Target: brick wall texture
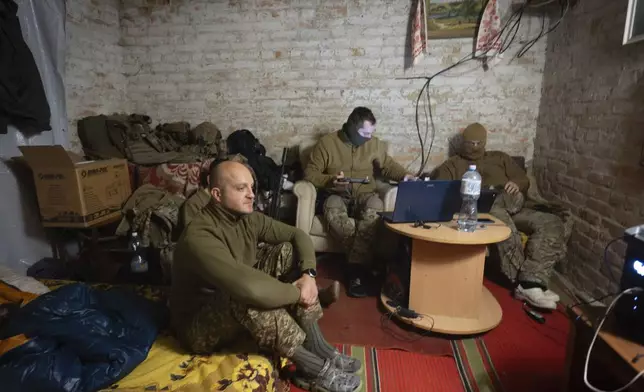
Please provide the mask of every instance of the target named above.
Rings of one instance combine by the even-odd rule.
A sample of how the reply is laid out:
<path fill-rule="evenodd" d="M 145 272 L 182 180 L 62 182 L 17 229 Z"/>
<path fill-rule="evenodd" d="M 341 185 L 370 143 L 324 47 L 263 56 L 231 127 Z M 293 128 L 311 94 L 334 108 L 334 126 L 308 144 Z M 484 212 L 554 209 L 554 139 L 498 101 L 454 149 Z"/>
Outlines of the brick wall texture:
<path fill-rule="evenodd" d="M 259 137 L 274 158 L 278 158 L 283 147 L 314 139 L 317 135 L 339 129 L 354 106 L 363 105 L 370 107 L 378 118 L 378 136 L 390 142 L 392 154 L 403 163 L 418 168 L 420 150 L 415 127 L 415 100 L 424 81 L 396 78 L 432 74 L 462 58 L 472 49 L 472 39 L 430 41 L 431 53 L 410 71 L 403 70 L 410 2 L 387 0 L 270 0 L 225 1 L 124 0 L 119 11 L 120 21 L 115 18 L 114 8 L 97 1 L 75 0 L 70 6 L 93 12 L 70 11 L 86 17 L 82 22 L 75 22 L 82 31 L 93 30 L 92 43 L 83 43 L 71 56 L 85 66 L 71 70 L 71 80 L 84 86 L 71 87 L 78 92 L 69 102 L 72 121 L 90 112 L 105 112 L 116 108 L 149 114 L 155 121 L 189 121 L 192 125 L 208 119 L 218 125 L 226 135 L 237 129 L 248 128 Z M 436 79 L 431 88 L 437 132 L 428 169 L 443 161 L 448 151 L 448 139 L 470 122 L 479 121 L 491 129 L 490 146 L 532 159 L 545 56 L 545 41 L 541 41 L 526 56 L 511 63 L 506 58 L 485 73 L 480 63 L 472 62 Z M 527 22 L 518 38 L 527 37 L 525 29 L 531 28 L 532 38 L 540 29 L 540 17 Z M 91 59 L 94 49 L 108 60 L 112 71 L 104 70 L 99 58 Z M 120 49 L 122 53 L 122 72 L 117 75 L 121 63 L 116 60 Z M 70 46 L 85 38 L 74 34 Z M 424 113 L 421 109 L 420 118 L 424 133 Z M 114 34 L 118 25 L 121 37 Z"/>
<path fill-rule="evenodd" d="M 611 246 L 607 263 L 603 263 L 603 250 L 610 239 L 622 235 L 624 228 L 640 224 L 644 219 L 644 204 L 642 196 L 644 189 L 644 169 L 639 164 L 644 138 L 642 108 L 644 101 L 644 42 L 622 46 L 627 1 L 584 0 L 580 2 L 561 25 L 549 36 L 537 134 L 535 142 L 534 165 L 540 186 L 546 197 L 560 201 L 573 210 L 576 220 L 570 244 L 568 273 L 577 287 L 595 294 L 616 290 L 623 263 L 624 244 L 620 243 Z"/>
<path fill-rule="evenodd" d="M 74 150 L 80 152 L 81 148 L 76 131 L 76 123 L 78 119 L 90 115 L 128 110 L 126 91 L 127 79 L 123 71 L 123 47 L 119 44 L 120 36 L 120 0 L 67 0 L 66 7 L 67 56 L 65 77 L 67 108 L 71 131 L 70 142 Z"/>

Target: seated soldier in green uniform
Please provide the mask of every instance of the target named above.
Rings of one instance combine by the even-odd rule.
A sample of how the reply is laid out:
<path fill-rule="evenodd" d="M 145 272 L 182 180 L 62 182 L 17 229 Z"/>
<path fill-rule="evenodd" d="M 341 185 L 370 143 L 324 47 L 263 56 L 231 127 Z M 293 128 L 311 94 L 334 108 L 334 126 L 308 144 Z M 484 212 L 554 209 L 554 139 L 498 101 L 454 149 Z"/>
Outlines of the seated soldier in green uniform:
<path fill-rule="evenodd" d="M 311 239 L 302 231 L 253 211 L 254 193 L 254 180 L 250 170 L 239 162 L 225 161 L 217 165 L 211 172 L 210 183 L 212 198 L 199 216 L 195 217 L 184 230 L 176 246 L 174 257 L 170 303 L 173 326 L 181 342 L 192 352 L 205 354 L 225 349 L 240 341 L 252 341 L 258 348 L 292 359 L 298 370 L 298 380 L 318 391 L 350 392 L 360 388 L 360 378 L 353 374 L 362 368 L 360 361 L 340 353 L 324 339 L 317 322 L 322 316 L 315 280 L 315 255 Z M 276 257 L 257 260 L 257 246 L 260 241 L 276 245 Z M 291 272 L 296 272 L 296 281 L 290 281 Z"/>
<path fill-rule="evenodd" d="M 501 220 L 511 228 L 512 234 L 509 239 L 498 244 L 498 248 L 502 272 L 517 285 L 514 292 L 516 297 L 540 308 L 555 309 L 559 298 L 557 294 L 548 289 L 548 284 L 556 263 L 564 259 L 566 250 L 563 221 L 556 215 L 532 209 L 525 206 L 525 195 L 529 186 L 529 180 L 526 173 L 508 154 L 498 151 L 486 151 L 487 131 L 481 124 L 475 123 L 468 126 L 464 131 L 460 151 L 434 170 L 431 177 L 437 180 L 460 180 L 471 164 L 475 164 L 482 178 L 482 187 L 495 187 L 503 190 L 494 203 L 491 214 Z M 524 253 L 519 230 L 529 235 Z"/>
<path fill-rule="evenodd" d="M 178 215 L 178 221 L 175 234 L 177 239 L 192 220 L 201 214 L 203 210 L 210 202 L 212 197 L 209 188 L 201 188 L 201 187 L 191 195 L 180 207 Z M 327 307 L 334 303 L 338 300 L 340 293 L 340 283 L 337 281 L 332 281 L 328 287 L 324 288 L 318 287 L 318 296 L 320 303 L 323 307 Z M 279 253 L 278 245 L 262 243 L 258 247 L 257 260 L 259 261 L 272 258 L 277 257 Z M 212 162 L 210 169 L 211 173 L 215 166 L 225 160 L 243 163 L 247 161 L 240 155 L 233 155 L 223 159 L 218 159 Z"/>
<path fill-rule="evenodd" d="M 357 107 L 352 111 L 342 129 L 322 137 L 313 149 L 304 172 L 304 179 L 311 182 L 318 191 L 318 197 L 324 198 L 323 215 L 331 235 L 341 243 L 347 253 L 348 269 L 348 295 L 354 297 L 365 297 L 368 293 L 367 280 L 374 256 L 374 247 L 379 212 L 383 210 L 383 201 L 376 192 L 376 185 L 374 181 L 374 168 L 386 179 L 400 181 L 415 178 L 406 169 L 392 159 L 387 152 L 386 144 L 374 136 L 376 120 L 371 110 L 364 107 Z M 350 183 L 343 181 L 345 176 L 351 178 L 370 179 L 368 183 Z M 356 220 L 349 219 L 352 215 Z"/>

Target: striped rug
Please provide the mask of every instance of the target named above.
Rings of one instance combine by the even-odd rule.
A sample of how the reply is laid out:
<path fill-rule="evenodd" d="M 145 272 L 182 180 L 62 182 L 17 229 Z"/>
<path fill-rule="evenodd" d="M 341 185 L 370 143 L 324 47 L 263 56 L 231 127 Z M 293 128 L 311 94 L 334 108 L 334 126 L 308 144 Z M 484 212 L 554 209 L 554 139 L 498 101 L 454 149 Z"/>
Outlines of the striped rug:
<path fill-rule="evenodd" d="M 546 322 L 542 324 L 537 323 L 525 314 L 522 302 L 516 300 L 503 288 L 486 280 L 485 285 L 495 297 L 503 310 L 503 319 L 499 326 L 477 338 L 457 340 L 451 342 L 455 361 L 462 381 L 462 390 L 469 392 L 495 392 L 508 391 L 535 392 L 558 391 L 565 379 L 565 360 L 570 324 L 564 312 L 543 313 Z"/>
<path fill-rule="evenodd" d="M 558 391 L 564 380 L 566 348 L 570 324 L 563 312 L 543 313 L 546 324 L 538 324 L 525 314 L 522 303 L 512 298 L 504 288 L 486 281 L 485 286 L 491 291 L 503 309 L 503 319 L 500 325 L 480 337 L 451 341 L 451 356 L 428 355 L 400 350 L 380 349 L 355 345 L 337 345 L 338 349 L 361 360 L 365 366 L 362 375 L 363 387 L 359 392 L 457 392 L 461 391 L 470 392 L 535 392 Z M 302 390 L 292 387 L 291 392 Z"/>
<path fill-rule="evenodd" d="M 364 365 L 363 370 L 360 374 L 362 381 L 362 388 L 355 392 L 456 392 L 464 390 L 453 358 L 449 356 L 432 356 L 398 350 L 380 349 L 351 345 L 337 345 L 338 349 L 344 353 L 360 359 Z M 291 385 L 291 392 L 299 392 L 303 390 Z"/>
<path fill-rule="evenodd" d="M 468 392 L 499 392 L 503 391 L 502 385 L 486 346 L 482 338 L 456 340 L 452 341 L 452 346 L 455 360 L 462 386 L 461 390 Z"/>

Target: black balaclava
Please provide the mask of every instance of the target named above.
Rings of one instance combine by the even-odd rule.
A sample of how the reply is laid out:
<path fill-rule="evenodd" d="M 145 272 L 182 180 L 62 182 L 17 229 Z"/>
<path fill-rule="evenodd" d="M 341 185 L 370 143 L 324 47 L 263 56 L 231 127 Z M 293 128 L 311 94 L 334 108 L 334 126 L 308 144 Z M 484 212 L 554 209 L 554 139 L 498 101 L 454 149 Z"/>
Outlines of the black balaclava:
<path fill-rule="evenodd" d="M 358 147 L 370 139 L 364 137 L 359 134 L 355 128 L 351 126 L 347 123 L 344 123 L 342 129 L 343 132 L 351 144 Z"/>
<path fill-rule="evenodd" d="M 484 126 L 479 123 L 473 123 L 466 127 L 463 133 L 463 143 L 460 155 L 467 160 L 475 161 L 485 157 L 485 148 L 487 140 L 487 131 Z M 475 147 L 470 143 L 478 143 Z"/>
<path fill-rule="evenodd" d="M 364 107 L 356 107 L 349 116 L 346 123 L 343 124 L 342 131 L 351 144 L 358 147 L 370 140 L 375 129 L 375 118 L 370 110 Z M 366 121 L 370 121 L 371 125 L 370 129 L 365 130 L 363 126 Z"/>

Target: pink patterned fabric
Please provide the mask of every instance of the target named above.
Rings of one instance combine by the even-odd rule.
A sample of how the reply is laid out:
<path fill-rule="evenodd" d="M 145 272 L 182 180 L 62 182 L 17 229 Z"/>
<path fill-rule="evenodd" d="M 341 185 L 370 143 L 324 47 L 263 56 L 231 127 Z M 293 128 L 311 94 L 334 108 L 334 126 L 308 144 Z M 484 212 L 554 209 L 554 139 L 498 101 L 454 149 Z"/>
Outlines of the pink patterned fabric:
<path fill-rule="evenodd" d="M 413 21 L 411 35 L 413 65 L 416 65 L 418 61 L 422 58 L 427 49 L 427 34 L 425 2 L 424 0 L 416 0 L 417 7 L 414 11 Z"/>
<path fill-rule="evenodd" d="M 202 162 L 172 164 L 172 163 L 163 164 L 151 167 L 139 166 L 132 163 L 128 163 L 133 190 L 141 186 L 148 183 L 168 191 L 175 194 L 181 194 L 185 197 L 189 197 L 200 186 L 202 175 L 207 175 L 210 165 L 214 159 L 210 158 Z"/>
<path fill-rule="evenodd" d="M 477 55 L 482 55 L 487 51 L 486 56 L 491 57 L 496 55 L 501 48 L 501 40 L 499 36 L 501 29 L 501 23 L 498 0 L 489 0 L 487 3 L 482 16 L 477 36 L 476 47 Z"/>

